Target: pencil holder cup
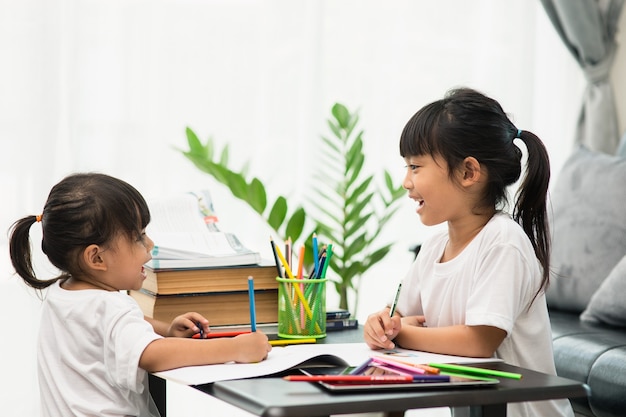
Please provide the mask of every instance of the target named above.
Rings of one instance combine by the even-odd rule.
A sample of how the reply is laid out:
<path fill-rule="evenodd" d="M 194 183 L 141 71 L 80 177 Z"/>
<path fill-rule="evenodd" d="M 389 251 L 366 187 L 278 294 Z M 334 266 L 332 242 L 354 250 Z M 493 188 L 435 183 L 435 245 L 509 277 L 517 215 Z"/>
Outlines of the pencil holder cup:
<path fill-rule="evenodd" d="M 326 336 L 326 279 L 290 279 L 277 277 L 278 284 L 278 336 L 285 338 L 322 338 Z"/>

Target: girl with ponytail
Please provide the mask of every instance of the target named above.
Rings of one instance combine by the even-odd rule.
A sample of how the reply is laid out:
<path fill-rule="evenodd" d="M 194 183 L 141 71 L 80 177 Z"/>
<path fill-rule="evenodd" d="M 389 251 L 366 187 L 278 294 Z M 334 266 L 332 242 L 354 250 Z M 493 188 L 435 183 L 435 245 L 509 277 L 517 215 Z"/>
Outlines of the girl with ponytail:
<path fill-rule="evenodd" d="M 424 106 L 406 124 L 400 138 L 400 153 L 407 165 L 403 185 L 411 199 L 416 202 L 416 211 L 424 225 L 431 226 L 445 223 L 447 227 L 424 242 L 402 285 L 393 316 L 389 306 L 369 316 L 364 327 L 364 339 L 371 349 L 392 349 L 396 344 L 404 348 L 468 357 L 495 357 L 514 365 L 555 375 L 550 324 L 545 297 L 549 279 L 550 235 L 545 212 L 550 171 L 548 154 L 541 140 L 529 131 L 518 129 L 511 121 L 498 102 L 475 90 L 460 88 L 451 91 L 442 99 Z M 553 416 L 574 416 L 568 399 L 538 402 L 508 404 L 508 415 L 518 417 Z M 517 182 L 525 171 L 512 205 L 508 202 L 508 188 Z M 523 153 L 518 145 L 523 145 L 527 151 L 526 164 L 523 168 Z"/>

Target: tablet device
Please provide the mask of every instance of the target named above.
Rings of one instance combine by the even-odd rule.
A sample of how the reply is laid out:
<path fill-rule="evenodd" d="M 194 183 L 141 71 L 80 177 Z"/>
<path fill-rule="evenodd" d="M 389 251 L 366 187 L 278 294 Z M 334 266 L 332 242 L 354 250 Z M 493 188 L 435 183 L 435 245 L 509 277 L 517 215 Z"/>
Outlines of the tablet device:
<path fill-rule="evenodd" d="M 338 393 L 347 392 L 381 391 L 396 390 L 417 390 L 440 389 L 446 388 L 455 389 L 465 387 L 492 387 L 498 384 L 499 380 L 494 378 L 478 377 L 441 373 L 449 376 L 449 381 L 442 381 L 436 380 L 405 383 L 381 382 L 373 381 L 365 383 L 361 382 L 356 383 L 343 381 L 316 381 L 321 387 L 330 392 Z M 298 368 L 302 374 L 311 376 L 322 375 L 350 375 L 350 372 L 356 367 L 307 367 L 309 368 Z M 403 373 L 399 373 L 392 369 L 373 365 L 364 368 L 360 375 L 387 375 L 391 376 L 404 375 Z"/>

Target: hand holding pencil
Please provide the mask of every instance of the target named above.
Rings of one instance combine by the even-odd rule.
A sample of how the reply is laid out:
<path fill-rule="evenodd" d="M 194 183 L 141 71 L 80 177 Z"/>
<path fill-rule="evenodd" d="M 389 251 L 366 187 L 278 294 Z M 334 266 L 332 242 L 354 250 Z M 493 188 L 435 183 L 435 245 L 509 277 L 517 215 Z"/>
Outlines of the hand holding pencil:
<path fill-rule="evenodd" d="M 364 326 L 364 338 L 367 345 L 372 349 L 393 349 L 395 346 L 393 340 L 401 330 L 402 326 L 401 316 L 396 313 L 396 307 L 400 296 L 402 285 L 401 281 L 398 286 L 391 306 L 368 316 L 367 320 Z"/>

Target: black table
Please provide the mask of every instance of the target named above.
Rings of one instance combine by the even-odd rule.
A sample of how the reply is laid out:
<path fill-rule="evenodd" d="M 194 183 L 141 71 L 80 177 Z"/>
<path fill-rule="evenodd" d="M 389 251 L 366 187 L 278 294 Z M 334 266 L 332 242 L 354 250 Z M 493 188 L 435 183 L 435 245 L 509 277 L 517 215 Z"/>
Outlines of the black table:
<path fill-rule="evenodd" d="M 399 412 L 410 409 L 440 407 L 469 407 L 471 417 L 487 417 L 506 416 L 506 403 L 566 398 L 584 397 L 589 394 L 587 385 L 577 381 L 532 371 L 503 363 L 489 363 L 476 365 L 520 374 L 524 377 L 520 380 L 501 378 L 498 385 L 491 387 L 464 387 L 460 389 L 436 389 L 425 391 L 402 391 L 371 393 L 350 393 L 332 394 L 311 383 L 297 383 L 286 381 L 277 376 L 217 382 L 193 387 L 210 395 L 254 414 L 265 417 L 320 417 L 335 414 L 342 414 L 372 412 Z M 327 333 L 329 335 L 318 343 L 348 343 L 362 340 L 362 329 Z M 157 377 L 151 376 L 151 391 L 163 417 L 165 417 L 165 381 Z M 271 329 L 264 329 L 267 333 L 271 333 Z"/>

